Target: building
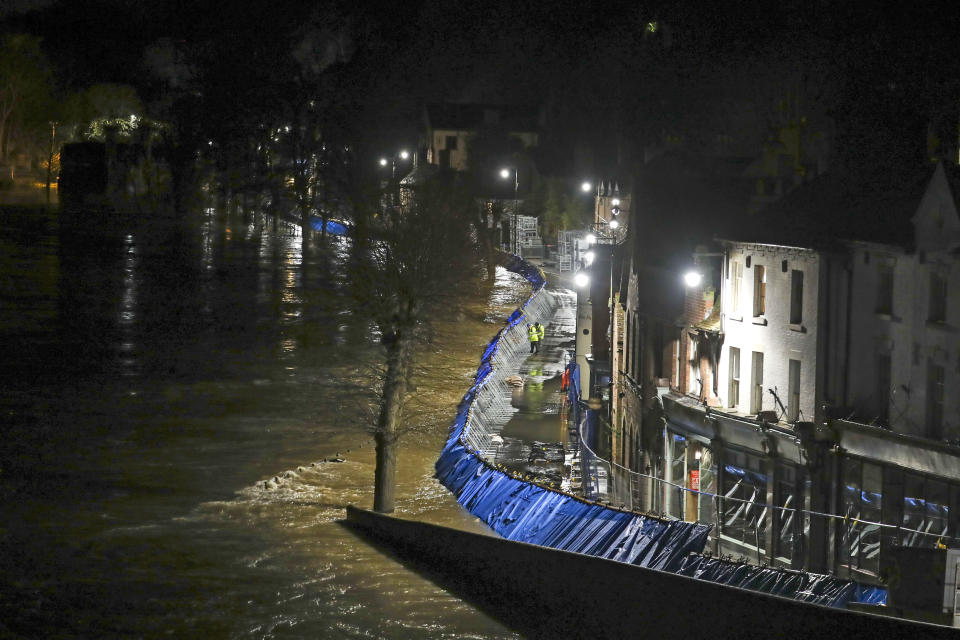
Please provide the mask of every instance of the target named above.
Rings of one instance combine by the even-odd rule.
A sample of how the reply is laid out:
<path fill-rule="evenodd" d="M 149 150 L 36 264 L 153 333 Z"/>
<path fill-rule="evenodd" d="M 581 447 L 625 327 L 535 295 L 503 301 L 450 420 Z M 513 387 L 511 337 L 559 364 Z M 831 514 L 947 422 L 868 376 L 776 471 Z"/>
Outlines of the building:
<path fill-rule="evenodd" d="M 678 268 L 645 266 L 636 240 L 630 247 L 629 281 L 621 295 L 624 322 L 614 325 L 613 342 L 623 354 L 612 378 L 617 410 L 613 416 L 613 464 L 624 468 L 616 498 L 636 508 L 714 524 L 714 551 L 759 563 L 836 574 L 876 583 L 889 577 L 894 548 L 960 545 L 960 409 L 949 389 L 960 381 L 960 217 L 957 213 L 958 168 L 941 164 L 907 175 L 888 192 L 854 191 L 837 176 L 824 176 L 804 185 L 765 212 L 765 225 L 730 226 L 724 240 L 699 248 L 691 260 L 705 275 L 703 283 L 683 291 L 684 304 L 674 301 L 681 288 Z M 850 223 L 864 218 L 875 222 L 869 229 Z"/>
<path fill-rule="evenodd" d="M 522 152 L 537 146 L 542 123 L 540 109 L 530 106 L 465 103 L 430 104 L 424 112 L 424 136 L 421 142 L 427 163 L 458 171 L 465 171 L 470 168 L 469 149 L 472 139 L 484 132 L 495 132 L 509 138 L 513 145 L 513 152 Z"/>

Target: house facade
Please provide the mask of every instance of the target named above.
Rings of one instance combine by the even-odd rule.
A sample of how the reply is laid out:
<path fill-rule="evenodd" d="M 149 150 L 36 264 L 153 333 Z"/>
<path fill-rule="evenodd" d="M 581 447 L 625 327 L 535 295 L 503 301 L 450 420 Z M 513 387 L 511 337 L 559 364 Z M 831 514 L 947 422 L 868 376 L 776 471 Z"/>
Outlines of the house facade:
<path fill-rule="evenodd" d="M 877 583 L 889 578 L 894 547 L 960 546 L 960 450 L 956 442 L 960 410 L 950 389 L 960 381 L 960 270 L 960 224 L 951 174 L 938 165 L 911 206 L 913 235 L 905 245 L 861 240 L 790 246 L 724 239 L 711 251 L 714 276 L 686 293 L 682 312 L 663 304 L 660 285 L 633 262 L 627 290 L 621 292 L 623 323 L 615 327 L 613 342 L 623 353 L 613 374 L 613 464 L 624 467 L 618 498 L 640 509 L 713 524 L 713 551 L 757 563 L 836 574 Z"/>

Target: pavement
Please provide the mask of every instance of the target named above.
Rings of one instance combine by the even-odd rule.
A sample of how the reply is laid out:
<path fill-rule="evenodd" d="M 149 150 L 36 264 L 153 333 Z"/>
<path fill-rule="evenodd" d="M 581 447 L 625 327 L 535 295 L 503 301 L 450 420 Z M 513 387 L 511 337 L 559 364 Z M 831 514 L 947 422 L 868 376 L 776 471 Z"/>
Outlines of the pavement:
<path fill-rule="evenodd" d="M 567 425 L 561 415 L 562 395 L 560 391 L 560 379 L 565 366 L 574 356 L 576 313 L 576 295 L 572 288 L 572 277 L 543 267 L 538 260 L 527 260 L 542 267 L 547 277 L 547 289 L 557 302 L 555 314 L 547 322 L 541 321 L 545 328 L 545 334 L 538 353 L 528 354 L 520 365 L 518 373 L 524 380 L 524 387 L 512 390 L 511 404 L 516 410 L 500 433 L 503 443 L 498 449 L 494 462 L 544 481 L 559 483 L 564 475 L 564 457 L 567 447 Z"/>

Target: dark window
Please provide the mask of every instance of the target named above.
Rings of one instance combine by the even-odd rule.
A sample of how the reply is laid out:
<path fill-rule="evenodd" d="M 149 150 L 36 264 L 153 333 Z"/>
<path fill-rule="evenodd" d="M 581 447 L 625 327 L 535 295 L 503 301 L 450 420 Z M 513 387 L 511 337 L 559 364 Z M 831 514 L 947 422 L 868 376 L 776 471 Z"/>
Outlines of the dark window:
<path fill-rule="evenodd" d="M 446 143 L 445 148 L 448 150 L 456 150 L 458 147 L 458 140 L 457 136 L 446 136 Z"/>
<path fill-rule="evenodd" d="M 893 293 L 894 273 L 891 265 L 880 262 L 878 265 L 877 274 L 878 278 L 877 283 L 876 303 L 875 310 L 877 313 L 892 314 Z"/>
<path fill-rule="evenodd" d="M 876 405 L 877 417 L 881 423 L 888 424 L 889 416 L 889 410 L 891 390 L 891 358 L 889 354 L 878 354 L 876 360 Z"/>
<path fill-rule="evenodd" d="M 761 551 L 765 551 L 765 530 L 769 509 L 763 507 L 767 501 L 767 477 L 763 470 L 762 457 L 731 448 L 726 450 L 722 491 L 722 532 L 725 537 L 729 537 L 754 550 L 759 546 Z"/>
<path fill-rule="evenodd" d="M 927 382 L 926 395 L 927 399 L 926 414 L 926 430 L 928 438 L 939 440 L 943 435 L 943 418 L 945 373 L 943 367 L 929 361 L 927 369 Z"/>
<path fill-rule="evenodd" d="M 792 561 L 794 556 L 794 539 L 799 520 L 796 509 L 799 503 L 796 466 L 790 462 L 778 461 L 777 466 L 777 479 L 774 499 L 779 508 L 774 510 L 775 532 L 775 555 L 788 561 Z"/>
<path fill-rule="evenodd" d="M 875 523 L 879 522 L 882 516 L 882 467 L 848 458 L 843 461 L 843 485 L 842 490 L 843 512 L 842 537 L 840 549 L 841 563 L 850 567 L 875 574 L 879 573 L 880 537 L 880 528 Z"/>
<path fill-rule="evenodd" d="M 804 275 L 803 271 L 797 270 L 792 270 L 791 275 L 791 291 L 790 314 L 790 323 L 798 325 L 802 322 L 803 308 L 803 285 Z"/>
<path fill-rule="evenodd" d="M 930 273 L 929 309 L 928 320 L 931 322 L 945 322 L 946 318 L 946 308 L 947 286 L 946 278 L 942 274 L 936 273 Z"/>

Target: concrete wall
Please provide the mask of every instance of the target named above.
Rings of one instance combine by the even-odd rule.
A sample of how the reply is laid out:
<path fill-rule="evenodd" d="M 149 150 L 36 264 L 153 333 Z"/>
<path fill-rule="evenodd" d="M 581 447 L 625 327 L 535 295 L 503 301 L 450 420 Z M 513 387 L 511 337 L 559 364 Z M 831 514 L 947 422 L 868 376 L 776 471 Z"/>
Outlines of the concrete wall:
<path fill-rule="evenodd" d="M 699 637 L 734 638 L 741 640 L 779 638 L 909 639 L 958 637 L 955 630 L 803 603 L 618 562 L 386 516 L 348 507 L 346 525 L 382 546 L 431 579 L 530 638 L 622 638 L 649 637 L 686 640 Z"/>
<path fill-rule="evenodd" d="M 740 243 L 730 243 L 728 261 L 731 265 L 723 279 L 721 299 L 725 337 L 718 369 L 719 395 L 725 411 L 730 411 L 730 347 L 740 348 L 740 398 L 735 412 L 745 415 L 751 414 L 752 352 L 763 352 L 763 387 L 762 410 L 775 410 L 775 401 L 767 390 L 775 387 L 784 406 L 788 406 L 789 372 L 789 359 L 799 360 L 801 364 L 800 397 L 800 420 L 813 420 L 815 415 L 818 324 L 818 304 L 821 260 L 818 253 L 810 250 Z M 803 271 L 803 314 L 801 323 L 790 324 L 791 274 L 793 270 Z M 757 265 L 763 265 L 766 273 L 766 292 L 765 313 L 757 318 L 753 316 L 754 282 Z M 738 306 L 734 307 L 731 277 L 735 273 L 732 263 L 743 264 Z M 786 272 L 782 267 L 786 261 Z"/>

